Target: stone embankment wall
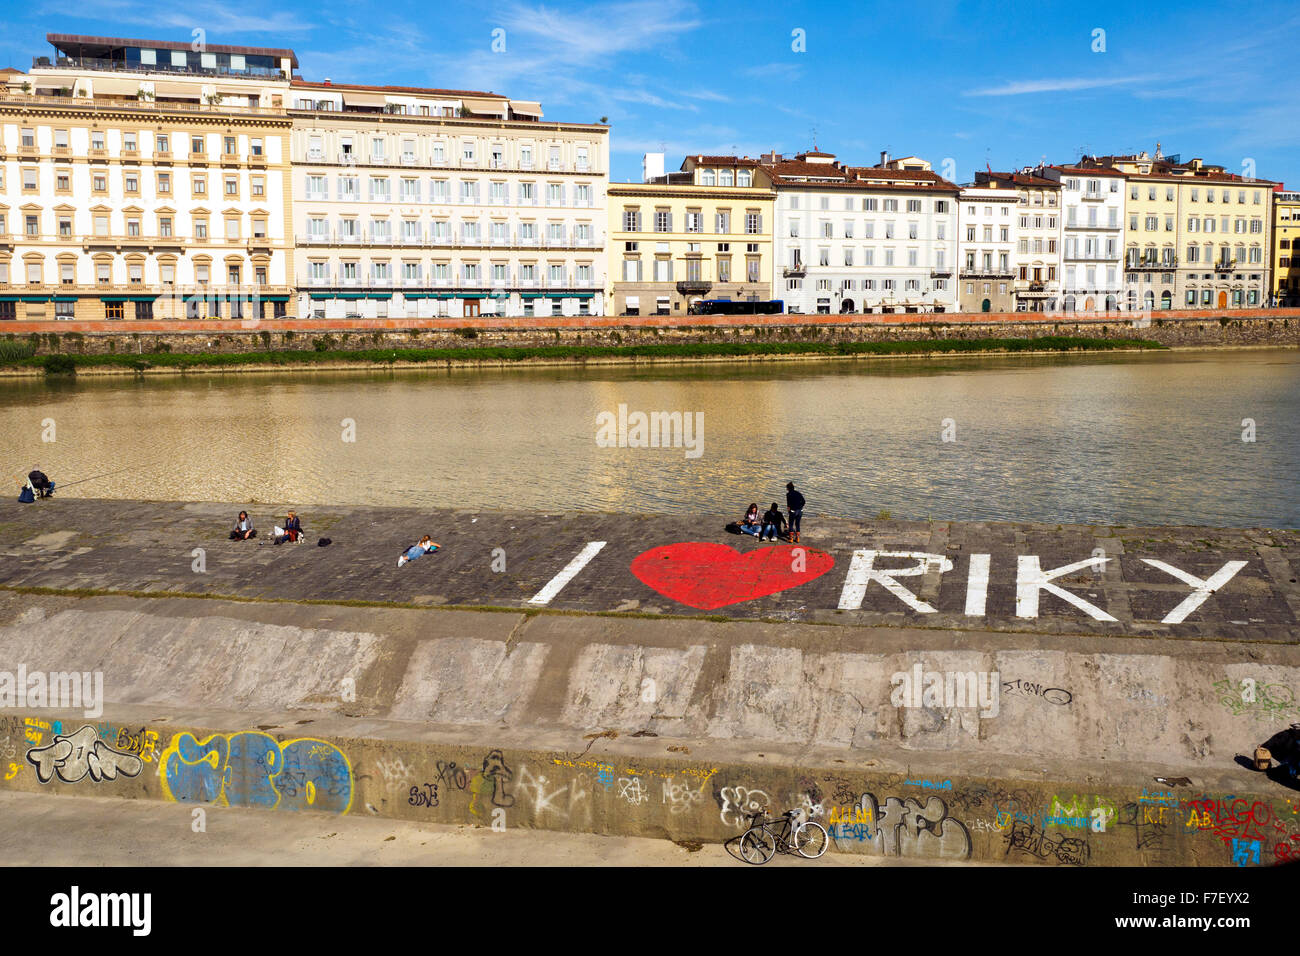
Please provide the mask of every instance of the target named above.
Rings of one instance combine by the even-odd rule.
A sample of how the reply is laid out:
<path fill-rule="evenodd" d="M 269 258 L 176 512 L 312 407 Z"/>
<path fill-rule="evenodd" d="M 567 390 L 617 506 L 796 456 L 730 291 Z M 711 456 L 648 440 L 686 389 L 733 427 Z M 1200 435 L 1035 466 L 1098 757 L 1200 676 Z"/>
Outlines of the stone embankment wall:
<path fill-rule="evenodd" d="M 1300 346 L 1300 310 L 1272 310 L 1263 314 L 1230 313 L 1222 316 L 1162 314 L 1145 323 L 1120 317 L 1038 320 L 1013 315 L 1004 319 L 916 316 L 917 322 L 889 315 L 890 322 L 870 321 L 870 317 L 816 316 L 772 316 L 733 325 L 702 316 L 663 324 L 629 324 L 629 319 L 589 318 L 519 320 L 520 324 L 501 326 L 498 320 L 429 320 L 328 322 L 264 321 L 247 328 L 232 322 L 70 322 L 14 323 L 0 333 L 35 342 L 40 353 L 100 354 L 197 353 L 210 352 L 237 353 L 287 350 L 449 348 L 471 350 L 484 347 L 602 346 L 723 343 L 924 341 L 942 339 L 1028 338 L 1063 336 L 1145 339 L 1175 347 L 1258 346 Z"/>

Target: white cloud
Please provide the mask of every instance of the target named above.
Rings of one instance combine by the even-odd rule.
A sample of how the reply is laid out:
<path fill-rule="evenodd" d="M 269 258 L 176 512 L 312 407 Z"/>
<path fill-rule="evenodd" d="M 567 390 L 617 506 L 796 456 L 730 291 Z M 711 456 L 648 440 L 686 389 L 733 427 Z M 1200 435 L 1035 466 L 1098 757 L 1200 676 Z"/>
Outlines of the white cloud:
<path fill-rule="evenodd" d="M 1011 82 L 1000 86 L 963 91 L 962 96 L 1005 96 L 1055 92 L 1075 91 L 1135 84 L 1165 79 L 1155 75 L 1136 75 L 1124 77 L 1061 78 L 1020 81 Z"/>

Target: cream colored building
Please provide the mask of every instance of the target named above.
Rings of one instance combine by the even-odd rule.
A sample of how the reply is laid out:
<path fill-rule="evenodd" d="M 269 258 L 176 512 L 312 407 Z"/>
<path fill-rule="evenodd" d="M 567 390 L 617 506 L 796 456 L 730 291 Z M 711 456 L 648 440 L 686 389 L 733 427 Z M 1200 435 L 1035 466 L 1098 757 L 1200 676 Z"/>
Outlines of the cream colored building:
<path fill-rule="evenodd" d="M 653 177 L 655 181 L 632 184 L 611 183 L 608 188 L 609 235 L 608 264 L 611 315 L 685 315 L 691 303 L 703 299 L 772 300 L 773 245 L 771 228 L 775 196 L 756 161 L 731 157 L 690 156 L 679 172 Z"/>
<path fill-rule="evenodd" d="M 1124 299 L 1128 309 L 1219 309 L 1261 306 L 1269 301 L 1273 182 L 1245 178 L 1196 157 L 1185 163 L 1178 156 L 1164 157 L 1158 143 L 1154 154 L 1085 157 L 1080 166 L 1119 171 L 1126 176 Z"/>
<path fill-rule="evenodd" d="M 50 35 L 56 55 L 37 58 L 30 73 L 8 73 L 0 90 L 0 319 L 62 319 L 219 317 L 249 320 L 284 313 L 294 285 L 289 182 L 289 121 L 285 100 L 295 59 L 291 50 L 211 45 L 196 53 L 189 44 Z"/>
<path fill-rule="evenodd" d="M 604 311 L 606 210 L 605 190 L 608 174 L 607 126 L 545 122 L 540 105 L 493 94 L 419 88 L 357 86 L 294 80 L 292 94 L 296 267 L 300 288 L 298 311 L 304 317 L 522 316 L 599 314 Z"/>

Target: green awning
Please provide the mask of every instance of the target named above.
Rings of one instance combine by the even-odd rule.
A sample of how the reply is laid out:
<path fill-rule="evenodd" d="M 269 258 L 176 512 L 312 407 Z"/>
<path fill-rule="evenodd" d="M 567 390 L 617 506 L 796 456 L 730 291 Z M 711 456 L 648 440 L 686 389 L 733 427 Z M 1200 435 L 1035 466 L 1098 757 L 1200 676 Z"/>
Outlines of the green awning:
<path fill-rule="evenodd" d="M 21 296 L 21 301 L 28 303 L 44 303 L 49 301 L 49 296 L 47 295 L 40 296 L 30 295 Z"/>
<path fill-rule="evenodd" d="M 324 300 L 333 299 L 334 295 L 330 293 L 313 292 L 309 294 L 310 299 L 315 300 Z"/>
<path fill-rule="evenodd" d="M 464 299 L 483 299 L 487 297 L 487 293 L 455 293 L 453 297 Z"/>
<path fill-rule="evenodd" d="M 417 299 L 423 299 L 431 297 L 432 293 L 422 292 L 402 292 L 403 298 L 408 300 Z"/>
<path fill-rule="evenodd" d="M 18 302 L 18 297 L 14 295 L 0 295 L 0 302 Z"/>
<path fill-rule="evenodd" d="M 535 299 L 545 297 L 544 293 L 529 292 L 525 292 L 520 294 L 523 299 Z"/>
<path fill-rule="evenodd" d="M 152 296 L 133 296 L 129 297 L 129 301 L 136 302 L 154 302 L 157 298 L 156 294 Z"/>
<path fill-rule="evenodd" d="M 262 301 L 275 302 L 287 302 L 290 300 L 290 296 L 286 295 L 265 295 L 260 297 Z"/>
<path fill-rule="evenodd" d="M 367 294 L 368 299 L 390 300 L 392 297 L 392 292 L 372 292 Z"/>
<path fill-rule="evenodd" d="M 57 303 L 77 302 L 78 298 L 75 296 L 54 296 L 53 301 Z"/>
<path fill-rule="evenodd" d="M 101 296 L 101 301 L 105 303 L 118 303 L 127 301 L 127 296 Z"/>

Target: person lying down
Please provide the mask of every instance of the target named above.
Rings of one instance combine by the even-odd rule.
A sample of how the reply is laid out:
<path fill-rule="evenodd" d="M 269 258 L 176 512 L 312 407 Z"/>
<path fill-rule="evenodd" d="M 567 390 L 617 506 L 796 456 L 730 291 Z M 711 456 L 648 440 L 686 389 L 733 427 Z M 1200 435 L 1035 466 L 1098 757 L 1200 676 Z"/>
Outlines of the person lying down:
<path fill-rule="evenodd" d="M 432 542 L 430 536 L 426 535 L 421 538 L 419 542 L 406 550 L 399 558 L 397 562 L 397 567 L 401 567 L 406 563 L 415 560 L 425 554 L 439 550 L 439 545 Z"/>

